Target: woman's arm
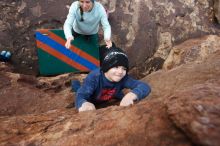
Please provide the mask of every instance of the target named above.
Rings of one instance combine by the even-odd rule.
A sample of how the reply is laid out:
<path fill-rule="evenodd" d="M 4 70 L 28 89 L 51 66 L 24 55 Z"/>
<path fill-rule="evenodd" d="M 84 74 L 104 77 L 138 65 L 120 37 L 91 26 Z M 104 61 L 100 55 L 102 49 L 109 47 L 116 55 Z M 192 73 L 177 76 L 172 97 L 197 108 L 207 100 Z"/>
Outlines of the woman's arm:
<path fill-rule="evenodd" d="M 75 14 L 78 8 L 78 2 L 73 2 L 69 10 L 69 12 L 67 16 L 67 19 L 65 21 L 64 26 L 63 30 L 64 28 L 64 33 L 67 40 L 70 38 L 73 38 L 72 32 L 73 24 L 76 18 Z"/>
<path fill-rule="evenodd" d="M 112 46 L 111 35 L 111 27 L 109 23 L 107 13 L 104 7 L 101 5 L 100 7 L 101 19 L 101 23 L 104 33 L 104 39 L 108 48 L 110 48 Z"/>

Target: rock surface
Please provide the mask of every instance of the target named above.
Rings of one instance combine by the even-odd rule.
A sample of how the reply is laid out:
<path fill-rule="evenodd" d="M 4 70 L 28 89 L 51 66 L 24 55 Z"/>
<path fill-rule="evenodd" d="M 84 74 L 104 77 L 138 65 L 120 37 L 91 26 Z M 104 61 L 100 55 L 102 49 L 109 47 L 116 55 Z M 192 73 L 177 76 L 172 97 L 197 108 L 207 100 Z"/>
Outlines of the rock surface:
<path fill-rule="evenodd" d="M 9 116 L 20 115 L 38 113 L 47 112 L 47 111 L 59 108 L 64 108 L 68 106 L 73 103 L 73 99 L 74 95 L 70 88 L 71 80 L 77 79 L 82 80 L 86 75 L 82 75 L 74 76 L 70 74 L 66 74 L 54 77 L 39 77 L 37 78 L 33 76 L 13 73 L 10 73 L 14 69 L 9 68 L 4 64 L 0 64 L 0 103 L 3 103 L 0 107 L 0 116 L 11 115 Z"/>
<path fill-rule="evenodd" d="M 179 45 L 175 46 L 171 51 L 163 65 L 163 68 L 167 70 L 174 68 L 182 64 L 191 63 L 189 62 L 194 62 L 198 63 L 203 61 L 209 57 L 209 55 L 217 51 L 218 50 L 220 50 L 220 37 L 216 35 L 207 35 L 209 36 L 204 36 L 201 38 L 194 39 L 188 40 L 184 42 Z"/>
<path fill-rule="evenodd" d="M 148 81 L 154 90 L 151 95 L 152 98 L 163 98 L 165 104 L 167 108 L 168 116 L 176 126 L 183 130 L 184 132 L 195 144 L 202 145 L 216 146 L 220 144 L 219 138 L 220 126 L 219 110 L 220 104 L 220 77 L 219 79 L 220 71 L 220 50 L 211 55 L 206 59 L 199 63 L 191 63 L 179 66 L 171 70 L 167 71 L 162 70 L 154 73 L 148 76 L 144 80 Z"/>
<path fill-rule="evenodd" d="M 187 88 L 180 91 L 173 96 L 170 97 L 167 103 L 168 111 L 169 116 L 177 126 L 183 130 L 190 139 L 196 144 L 201 145 L 218 146 L 220 143 L 219 135 L 220 131 L 220 97 L 220 80 L 215 81 L 207 81 L 207 83 L 202 84 L 198 84 Z"/>
<path fill-rule="evenodd" d="M 10 68 L 8 69 L 2 65 L 1 76 L 4 75 L 0 80 L 5 83 L 1 87 L 0 93 L 1 97 L 5 93 L 5 89 L 11 88 L 11 95 L 15 92 L 19 95 L 39 93 L 35 98 L 31 98 L 32 102 L 36 102 L 32 106 L 37 105 L 38 107 L 42 104 L 42 110 L 29 110 L 30 106 L 26 106 L 26 112 L 22 114 L 15 111 L 13 115 L 6 112 L 0 118 L 0 145 L 42 145 L 46 146 L 53 145 L 64 145 L 68 146 L 79 145 L 145 145 L 154 146 L 156 145 L 165 146 L 169 145 L 182 146 L 203 145 L 208 146 L 218 146 L 220 137 L 219 133 L 220 121 L 219 110 L 220 98 L 220 50 L 209 54 L 207 58 L 199 62 L 190 62 L 176 67 L 170 70 L 162 70 L 152 73 L 141 80 L 148 82 L 152 88 L 152 92 L 149 97 L 129 107 L 122 107 L 115 105 L 93 111 L 79 113 L 73 108 L 67 109 L 63 107 L 67 104 L 66 100 L 71 96 L 71 91 L 62 86 L 54 89 L 52 85 L 65 85 L 69 78 L 80 78 L 73 76 L 65 75 L 60 77 L 50 78 L 45 77 L 43 80 L 47 84 L 41 88 L 36 89 L 36 85 L 39 85 L 41 80 L 37 78 L 21 77 L 22 76 L 10 72 Z M 27 103 L 31 100 L 20 100 L 17 95 L 17 102 Z M 19 103 L 18 111 L 23 105 Z M 52 89 L 48 93 L 46 89 Z M 57 101 L 57 106 L 54 102 Z M 19 88 L 22 90 L 15 90 Z M 27 93 L 28 89 L 30 93 Z M 42 98 L 42 100 L 36 98 Z"/>
<path fill-rule="evenodd" d="M 218 7 L 219 3 L 211 0 L 199 0 L 195 1 L 171 0 L 170 1 L 164 0 L 151 1 L 153 0 L 137 1 L 133 0 L 129 1 L 123 0 L 118 1 L 114 0 L 109 1 L 105 0 L 99 0 L 110 12 L 109 18 L 112 28 L 113 39 L 116 44 L 127 52 L 130 59 L 131 68 L 136 67 L 139 76 L 142 77 L 161 68 L 164 61 L 167 57 L 172 47 L 182 42 L 191 38 L 203 36 L 205 34 L 218 34 L 219 32 L 218 25 L 215 20 L 214 7 Z M 0 50 L 6 49 L 13 52 L 12 62 L 15 67 L 15 71 L 21 73 L 38 75 L 37 50 L 34 35 L 36 29 L 46 28 L 53 29 L 62 29 L 69 8 L 72 2 L 71 0 L 41 0 L 37 1 L 21 0 L 17 1 L 11 0 L 1 0 L 0 5 L 0 9 L 2 10 L 0 24 Z M 132 55 L 134 51 L 136 55 Z"/>
<path fill-rule="evenodd" d="M 110 12 L 109 19 L 112 26 L 113 39 L 118 46 L 123 48 L 129 55 L 132 69 L 130 73 L 139 78 L 144 77 L 142 81 L 149 83 L 152 89 L 150 96 L 130 107 L 120 107 L 117 103 L 107 107 L 88 112 L 78 113 L 75 108 L 71 108 L 76 94 L 71 91 L 71 80 L 78 79 L 82 82 L 87 74 L 66 74 L 53 77 L 41 77 L 31 76 L 38 74 L 37 57 L 34 34 L 35 30 L 40 28 L 61 29 L 72 0 L 41 0 L 37 1 L 21 0 L 0 0 L 0 7 L 1 11 L 0 18 L 0 50 L 10 50 L 13 54 L 11 62 L 7 63 L 0 63 L 0 146 L 9 146 L 13 145 L 26 146 L 56 146 L 103 145 L 137 145 L 160 146 L 191 146 L 195 145 L 210 146 L 220 146 L 220 77 L 219 13 L 219 0 L 199 0 L 195 1 L 177 0 L 160 0 L 154 1 L 150 0 L 140 1 L 133 0 L 129 1 L 123 0 L 100 0 Z"/>

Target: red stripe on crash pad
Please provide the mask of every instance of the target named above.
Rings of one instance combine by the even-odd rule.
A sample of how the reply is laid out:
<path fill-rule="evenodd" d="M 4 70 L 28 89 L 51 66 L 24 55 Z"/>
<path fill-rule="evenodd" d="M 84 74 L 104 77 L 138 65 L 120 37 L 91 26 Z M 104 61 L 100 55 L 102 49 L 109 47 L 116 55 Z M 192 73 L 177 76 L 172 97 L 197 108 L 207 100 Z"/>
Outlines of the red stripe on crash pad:
<path fill-rule="evenodd" d="M 66 56 L 57 51 L 45 44 L 37 40 L 37 46 L 41 49 L 55 57 L 61 60 L 67 64 L 68 64 L 73 67 L 79 70 L 88 71 L 90 70 L 86 67 L 85 67 L 78 63 L 72 60 Z"/>
<path fill-rule="evenodd" d="M 71 44 L 70 50 L 79 56 L 80 56 L 89 61 L 97 66 L 99 66 L 99 62 L 100 64 L 99 60 L 98 60 L 92 56 L 88 54 L 80 49 L 72 45 Z M 65 46 L 66 40 L 65 40 L 61 37 L 55 34 L 47 29 L 39 29 L 41 30 L 36 30 L 39 32 L 43 34 L 47 34 L 49 38 L 50 38 L 63 46 Z"/>

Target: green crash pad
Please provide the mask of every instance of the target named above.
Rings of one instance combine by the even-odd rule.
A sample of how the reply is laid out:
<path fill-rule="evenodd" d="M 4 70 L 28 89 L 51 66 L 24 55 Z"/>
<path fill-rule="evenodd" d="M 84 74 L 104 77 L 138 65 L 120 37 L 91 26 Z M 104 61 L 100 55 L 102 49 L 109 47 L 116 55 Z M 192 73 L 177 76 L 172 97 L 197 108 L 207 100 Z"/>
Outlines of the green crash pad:
<path fill-rule="evenodd" d="M 39 66 L 39 70 L 41 75 L 55 75 L 70 72 L 88 72 L 97 68 L 100 64 L 99 58 L 98 35 L 92 35 L 88 37 L 81 35 L 77 36 L 72 43 L 70 49 L 67 49 L 65 46 L 66 39 L 65 38 L 63 30 L 55 29 L 41 29 L 36 31 L 35 35 L 36 39 L 38 58 Z"/>

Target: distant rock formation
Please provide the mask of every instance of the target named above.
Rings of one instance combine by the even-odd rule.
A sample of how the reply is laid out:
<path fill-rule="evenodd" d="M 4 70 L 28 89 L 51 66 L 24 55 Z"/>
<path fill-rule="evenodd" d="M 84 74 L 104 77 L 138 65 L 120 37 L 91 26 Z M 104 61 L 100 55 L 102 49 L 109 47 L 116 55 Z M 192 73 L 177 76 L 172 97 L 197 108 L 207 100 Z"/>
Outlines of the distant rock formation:
<path fill-rule="evenodd" d="M 220 37 L 216 35 L 208 35 L 210 36 L 205 36 L 201 38 L 193 39 L 188 40 L 184 42 L 179 45 L 175 46 L 171 51 L 163 65 L 163 68 L 167 70 L 174 68 L 179 65 L 188 63 L 193 62 L 199 63 L 203 61 L 208 58 L 210 54 L 212 54 L 217 51 L 220 50 Z"/>
<path fill-rule="evenodd" d="M 110 11 L 109 18 L 112 28 L 113 39 L 116 44 L 127 52 L 130 59 L 130 64 L 131 68 L 135 68 L 138 72 L 138 76 L 142 77 L 161 68 L 169 53 L 172 47 L 188 39 L 193 38 L 200 37 L 206 34 L 218 34 L 219 30 L 216 24 L 215 17 L 218 18 L 218 1 L 216 0 L 214 6 L 211 0 L 194 1 L 170 0 L 172 1 L 163 0 L 151 1 L 153 0 L 137 1 L 133 0 L 129 1 L 123 0 L 118 1 L 114 0 L 99 0 Z M 65 20 L 72 1 L 66 0 L 28 1 L 30 0 L 14 1 L 2 0 L 0 3 L 1 14 L 0 27 L 0 49 L 7 49 L 14 53 L 12 60 L 16 72 L 21 72 L 27 74 L 38 74 L 38 69 L 37 54 L 34 34 L 36 29 L 44 28 L 55 29 L 62 29 Z"/>

